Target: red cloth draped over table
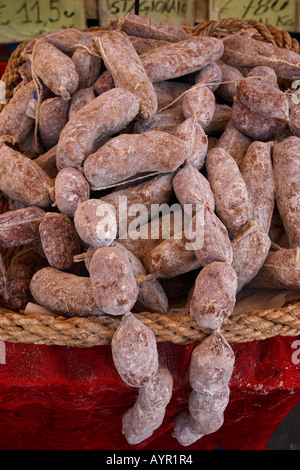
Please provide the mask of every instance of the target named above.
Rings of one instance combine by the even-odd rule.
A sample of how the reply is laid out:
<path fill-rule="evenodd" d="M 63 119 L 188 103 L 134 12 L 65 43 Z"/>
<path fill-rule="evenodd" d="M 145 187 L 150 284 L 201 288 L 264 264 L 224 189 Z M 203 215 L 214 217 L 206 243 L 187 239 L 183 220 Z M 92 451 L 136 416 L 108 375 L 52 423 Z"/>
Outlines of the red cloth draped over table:
<path fill-rule="evenodd" d="M 81 349 L 65 347 L 6 343 L 6 364 L 0 364 L 0 450 L 7 450 L 157 450 L 212 449 L 221 448 L 227 450 L 265 450 L 268 439 L 281 421 L 300 399 L 300 367 L 291 358 L 298 358 L 299 338 L 278 337 L 266 340 L 232 345 L 236 356 L 235 368 L 230 385 L 231 391 L 230 401 L 225 413 L 225 424 L 215 433 L 204 437 L 191 447 L 183 448 L 172 436 L 174 416 L 186 407 L 189 392 L 188 369 L 191 351 L 195 345 L 185 346 L 158 342 L 160 360 L 167 365 L 174 378 L 174 389 L 172 398 L 167 408 L 163 424 L 149 439 L 136 446 L 129 446 L 121 432 L 121 421 L 123 413 L 136 401 L 137 390 L 123 383 L 113 365 L 110 346 L 101 346 L 88 349 Z"/>

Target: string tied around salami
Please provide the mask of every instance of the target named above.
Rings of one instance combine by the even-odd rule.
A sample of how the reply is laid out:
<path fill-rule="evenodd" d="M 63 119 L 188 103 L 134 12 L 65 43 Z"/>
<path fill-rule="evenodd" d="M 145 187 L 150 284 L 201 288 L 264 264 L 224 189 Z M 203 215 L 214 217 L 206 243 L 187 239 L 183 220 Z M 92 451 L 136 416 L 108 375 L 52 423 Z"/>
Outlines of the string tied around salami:
<path fill-rule="evenodd" d="M 186 90 L 177 97 L 170 103 L 163 107 L 158 110 L 157 113 L 160 113 L 167 109 L 171 107 L 177 102 L 181 100 L 185 95 L 199 88 L 206 87 L 210 85 L 211 85 L 210 81 L 205 83 L 199 83 Z M 213 82 L 213 84 L 217 86 L 226 84 L 237 83 L 244 79 L 248 80 L 253 79 L 258 79 L 262 81 L 263 82 L 265 81 L 265 77 L 259 76 L 254 76 L 250 77 L 244 77 L 239 79 L 233 80 L 221 81 L 217 82 Z"/>

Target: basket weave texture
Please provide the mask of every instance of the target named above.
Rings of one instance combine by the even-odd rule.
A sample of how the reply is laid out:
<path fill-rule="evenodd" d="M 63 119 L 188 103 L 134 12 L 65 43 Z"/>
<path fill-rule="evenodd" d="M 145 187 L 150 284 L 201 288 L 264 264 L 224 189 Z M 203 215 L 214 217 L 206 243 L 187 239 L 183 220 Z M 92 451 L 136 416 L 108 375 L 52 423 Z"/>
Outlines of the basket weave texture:
<path fill-rule="evenodd" d="M 109 345 L 114 333 L 120 322 L 120 318 L 111 316 L 66 318 L 62 316 L 39 314 L 25 314 L 16 312 L 0 307 L 0 340 L 17 343 L 56 345 L 85 348 L 101 345 Z M 300 332 L 300 300 L 280 308 L 255 311 L 249 313 L 233 315 L 224 322 L 221 332 L 229 343 L 261 340 L 279 335 L 284 336 L 298 336 Z M 270 25 L 266 25 L 254 20 L 241 20 L 237 18 L 230 18 L 222 20 L 205 22 L 194 26 L 183 26 L 192 36 L 206 36 L 223 37 L 237 32 L 244 29 L 253 29 L 255 40 L 264 41 L 300 53 L 300 46 L 297 40 L 291 37 L 289 33 L 278 29 Z M 172 311 L 167 315 L 146 312 L 138 314 L 138 318 L 148 326 L 154 333 L 158 342 L 167 342 L 186 345 L 201 341 L 211 332 L 199 328 L 186 311 L 178 309 Z M 6 84 L 6 103 L 12 98 L 13 91 L 21 79 L 17 69 L 23 64 L 22 51 L 27 42 L 20 44 L 11 56 L 2 79 Z M 8 265 L 14 250 L 6 250 L 3 257 Z M 7 211 L 7 203 L 2 196 L 0 202 L 0 213 Z M 106 28 L 92 27 L 88 31 Z"/>

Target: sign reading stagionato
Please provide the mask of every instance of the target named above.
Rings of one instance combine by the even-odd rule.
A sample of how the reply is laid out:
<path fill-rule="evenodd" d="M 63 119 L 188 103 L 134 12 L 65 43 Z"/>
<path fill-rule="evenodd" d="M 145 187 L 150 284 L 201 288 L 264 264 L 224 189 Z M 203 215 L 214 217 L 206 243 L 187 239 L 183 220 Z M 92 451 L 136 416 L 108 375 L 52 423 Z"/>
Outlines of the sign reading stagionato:
<path fill-rule="evenodd" d="M 148 16 L 158 21 L 167 22 L 172 22 L 179 24 L 193 25 L 195 20 L 195 0 L 140 0 L 139 5 L 139 15 L 144 16 Z M 105 26 L 108 22 L 109 19 L 118 19 L 128 12 L 135 13 L 135 0 L 98 0 L 99 21 L 101 26 Z"/>

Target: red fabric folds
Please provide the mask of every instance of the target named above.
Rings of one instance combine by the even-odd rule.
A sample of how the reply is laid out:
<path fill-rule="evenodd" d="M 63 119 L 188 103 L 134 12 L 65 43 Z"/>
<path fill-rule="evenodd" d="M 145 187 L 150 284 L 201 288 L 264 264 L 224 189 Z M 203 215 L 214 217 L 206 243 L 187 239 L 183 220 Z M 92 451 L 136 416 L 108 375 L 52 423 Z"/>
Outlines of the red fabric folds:
<path fill-rule="evenodd" d="M 0 61 L 0 79 L 5 70 L 7 65 L 7 63 L 1 63 Z"/>
<path fill-rule="evenodd" d="M 90 349 L 79 349 L 65 347 L 6 343 L 6 364 L 0 364 L 0 450 L 182 450 L 187 449 L 210 450 L 218 448 L 226 450 L 265 450 L 268 439 L 281 421 L 300 399 L 300 369 L 295 360 L 295 341 L 300 338 L 278 337 L 267 340 L 232 345 L 236 356 L 235 368 L 230 385 L 231 390 L 230 401 L 225 413 L 225 423 L 216 433 L 206 436 L 190 447 L 184 448 L 172 437 L 174 416 L 187 407 L 187 400 L 190 389 L 188 381 L 188 371 L 190 355 L 195 345 L 185 346 L 163 343 L 158 344 L 160 360 L 167 365 L 174 378 L 173 396 L 167 408 L 163 424 L 149 439 L 136 446 L 128 446 L 121 431 L 122 414 L 136 401 L 137 390 L 123 383 L 113 365 L 110 346 L 94 347 Z"/>
<path fill-rule="evenodd" d="M 300 400 L 300 368 L 298 363 L 299 338 L 277 337 L 265 340 L 232 345 L 236 356 L 235 368 L 230 385 L 231 390 L 230 401 L 225 413 L 225 423 L 216 433 L 206 436 L 190 447 L 184 448 L 172 437 L 174 416 L 186 407 L 190 389 L 188 378 L 189 359 L 194 346 L 185 346 L 163 343 L 158 344 L 160 360 L 167 365 L 174 378 L 174 389 L 172 398 L 167 408 L 163 424 L 151 437 L 139 445 L 131 446 L 127 444 L 121 430 L 122 415 L 136 401 L 137 391 L 123 383 L 115 370 L 109 346 L 94 347 L 90 349 L 80 349 L 63 347 L 6 343 L 6 364 L 0 364 L 0 450 L 197 450 L 265 450 L 268 439 L 282 420 Z M 0 63 L 0 78 L 7 65 Z"/>

